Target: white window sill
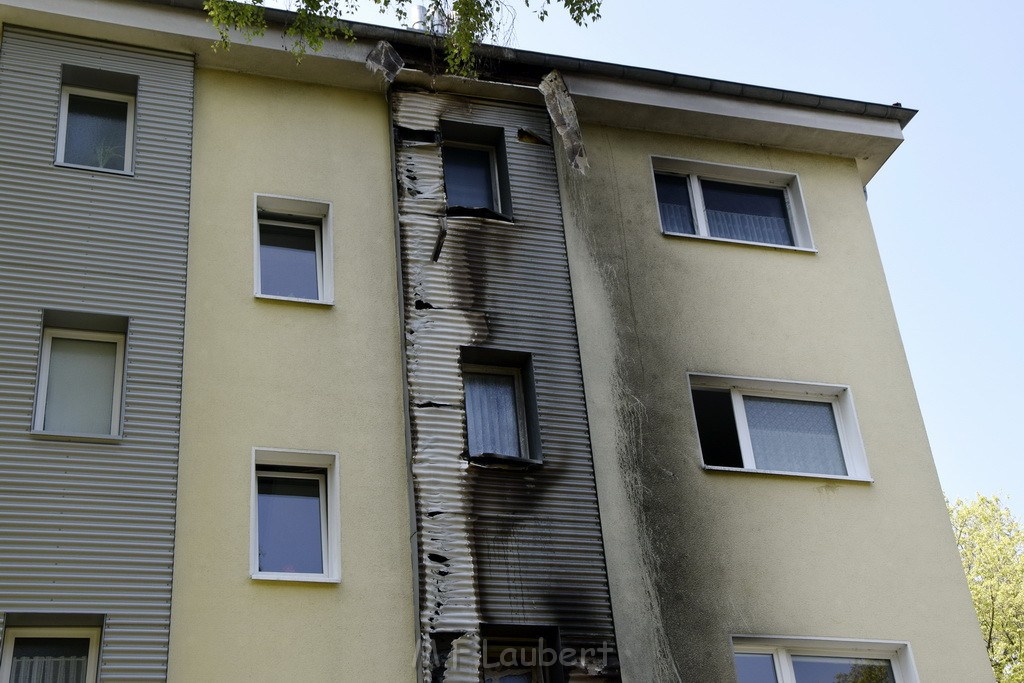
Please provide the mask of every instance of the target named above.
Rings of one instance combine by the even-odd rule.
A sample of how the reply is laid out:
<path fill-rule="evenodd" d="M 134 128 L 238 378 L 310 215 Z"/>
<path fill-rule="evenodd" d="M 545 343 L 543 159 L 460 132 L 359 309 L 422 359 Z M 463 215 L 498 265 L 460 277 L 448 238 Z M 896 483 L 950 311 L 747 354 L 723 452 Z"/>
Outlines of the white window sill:
<path fill-rule="evenodd" d="M 874 483 L 873 478 L 864 478 L 839 475 L 768 470 L 718 466 L 702 465 L 702 469 L 711 472 L 722 472 L 792 477 L 843 481 L 868 484 Z"/>
<path fill-rule="evenodd" d="M 253 298 L 273 301 L 277 301 L 308 304 L 329 307 L 334 306 L 334 300 L 329 300 L 309 299 L 303 298 L 268 295 L 259 293 L 255 293 Z"/>
<path fill-rule="evenodd" d="M 814 248 L 766 243 L 748 241 L 684 233 L 674 233 L 662 231 L 663 236 L 673 238 L 680 238 L 693 239 L 708 242 L 732 244 L 745 246 L 765 248 L 794 252 L 813 254 L 817 254 L 818 250 Z"/>
<path fill-rule="evenodd" d="M 134 177 L 134 170 L 122 170 L 88 166 L 55 161 L 54 166 L 56 167 L 74 169 L 129 177 Z"/>
<path fill-rule="evenodd" d="M 258 572 L 250 575 L 253 580 L 264 581 L 286 582 L 309 583 L 315 583 L 340 584 L 340 577 L 332 577 L 324 575 L 305 574 L 297 573 L 280 573 Z"/>
<path fill-rule="evenodd" d="M 90 434 L 62 433 L 38 430 L 31 430 L 29 433 L 31 437 L 45 440 L 68 441 L 98 443 L 108 443 L 113 444 L 123 442 L 124 438 L 123 434 L 106 435 Z"/>

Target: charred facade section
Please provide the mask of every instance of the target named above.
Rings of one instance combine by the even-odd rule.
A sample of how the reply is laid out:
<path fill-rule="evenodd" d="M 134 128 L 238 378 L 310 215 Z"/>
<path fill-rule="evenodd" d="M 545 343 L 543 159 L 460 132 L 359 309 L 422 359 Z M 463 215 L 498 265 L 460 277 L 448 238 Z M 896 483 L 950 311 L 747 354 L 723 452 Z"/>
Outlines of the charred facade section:
<path fill-rule="evenodd" d="M 423 681 L 477 681 L 504 666 L 540 672 L 550 680 L 618 680 L 618 665 L 555 163 L 551 146 L 540 141 L 552 138 L 547 113 L 539 108 L 431 93 L 398 91 L 392 94 L 412 446 L 412 462 L 418 534 Z M 520 130 L 538 131 L 539 136 L 521 136 Z"/>

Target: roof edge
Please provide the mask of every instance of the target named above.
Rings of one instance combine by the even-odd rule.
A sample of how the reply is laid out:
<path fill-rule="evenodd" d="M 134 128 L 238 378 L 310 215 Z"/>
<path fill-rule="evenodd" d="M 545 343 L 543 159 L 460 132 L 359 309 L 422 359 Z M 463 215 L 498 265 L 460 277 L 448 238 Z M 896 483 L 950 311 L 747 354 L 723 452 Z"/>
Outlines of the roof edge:
<path fill-rule="evenodd" d="M 801 107 L 851 115 L 896 121 L 902 130 L 919 112 L 915 109 L 894 105 L 885 105 L 862 101 L 675 73 L 656 69 L 616 64 L 480 43 L 474 50 L 479 58 L 496 66 L 490 75 L 481 74 L 481 80 L 512 80 L 520 83 L 519 74 L 527 81 L 536 82 L 536 72 L 556 69 L 564 73 L 616 79 L 697 93 L 706 93 L 752 101 Z M 352 31 L 356 38 L 367 40 L 386 40 L 402 52 L 403 47 L 432 51 L 440 48 L 438 37 L 422 32 L 344 20 L 339 23 Z M 192 10 L 205 13 L 202 0 L 134 0 L 138 2 Z M 266 17 L 269 24 L 285 27 L 295 16 L 294 12 L 266 7 Z"/>

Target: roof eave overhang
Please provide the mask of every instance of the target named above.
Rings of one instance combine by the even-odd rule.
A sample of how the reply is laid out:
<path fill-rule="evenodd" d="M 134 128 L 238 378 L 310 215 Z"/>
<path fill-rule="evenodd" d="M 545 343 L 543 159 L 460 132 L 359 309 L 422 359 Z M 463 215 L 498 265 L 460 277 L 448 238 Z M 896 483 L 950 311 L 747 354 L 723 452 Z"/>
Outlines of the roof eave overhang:
<path fill-rule="evenodd" d="M 747 100 L 733 96 L 683 90 L 577 73 L 563 73 L 563 78 L 575 104 L 581 123 L 730 141 L 854 159 L 863 184 L 867 184 L 903 141 L 902 126 L 899 120 L 818 109 L 798 105 Z M 528 103 L 541 104 L 542 99 L 536 88 L 516 84 L 427 74 L 413 69 L 404 69 L 395 80 L 397 84 L 481 97 Z"/>
<path fill-rule="evenodd" d="M 357 24 L 351 25 L 360 39 L 332 41 L 319 53 L 307 55 L 299 65 L 287 50 L 280 28 L 288 13 L 271 11 L 271 29 L 249 42 L 236 41 L 229 50 L 214 51 L 210 47 L 217 37 L 199 0 L 0 0 L 0 22 L 94 38 L 194 54 L 198 66 L 366 90 L 384 90 L 382 78 L 365 68 L 366 57 L 378 39 L 389 40 L 410 65 L 398 74 L 396 84 L 489 98 L 541 104 L 542 100 L 534 84 L 550 69 L 559 69 L 575 102 L 581 122 L 769 146 L 855 159 L 863 182 L 867 183 L 902 142 L 902 127 L 915 115 L 914 110 L 818 96 L 504 48 L 483 47 L 481 53 L 498 68 L 493 78 L 470 79 L 430 74 L 421 62 L 431 37 L 415 32 Z"/>
<path fill-rule="evenodd" d="M 230 49 L 214 50 L 212 46 L 219 37 L 201 8 L 201 3 L 161 2 L 130 0 L 0 0 L 0 24 L 16 25 L 95 39 L 194 55 L 198 67 L 226 70 L 307 82 L 342 86 L 356 89 L 381 90 L 381 78 L 365 69 L 366 58 L 375 43 L 368 41 L 330 41 L 320 53 L 305 55 L 300 64 L 285 48 L 286 42 L 280 30 L 272 25 L 263 36 L 255 36 L 248 42 L 237 36 Z"/>
<path fill-rule="evenodd" d="M 856 160 L 863 184 L 867 183 L 903 141 L 901 121 L 893 119 L 859 115 L 787 104 L 743 99 L 733 96 L 666 88 L 645 84 L 579 74 L 562 74 L 573 98 L 581 121 L 612 126 L 701 137 L 851 158 Z"/>

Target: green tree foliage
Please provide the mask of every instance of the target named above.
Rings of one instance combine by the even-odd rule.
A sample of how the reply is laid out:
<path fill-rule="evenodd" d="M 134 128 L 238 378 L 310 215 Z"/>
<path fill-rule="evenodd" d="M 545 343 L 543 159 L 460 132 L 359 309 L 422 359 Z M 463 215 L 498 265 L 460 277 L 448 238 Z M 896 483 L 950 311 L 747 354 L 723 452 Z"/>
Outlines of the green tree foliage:
<path fill-rule="evenodd" d="M 429 16 L 439 18 L 434 24 L 444 27 L 437 37 L 443 45 L 447 70 L 457 75 L 473 75 L 475 64 L 472 48 L 475 43 L 496 37 L 512 11 L 504 0 L 365 0 L 379 7 L 381 12 L 391 10 L 401 19 L 407 19 L 409 8 L 419 4 L 425 5 Z M 294 0 L 294 19 L 285 29 L 285 35 L 292 41 L 291 50 L 298 58 L 307 52 L 321 49 L 325 40 L 340 36 L 351 37 L 351 33 L 338 23 L 359 6 L 361 0 Z M 231 30 L 240 32 L 247 40 L 264 33 L 267 27 L 264 11 L 264 0 L 249 0 L 243 3 L 232 0 L 205 0 L 204 7 L 220 36 L 219 47 L 229 47 Z M 523 0 L 542 21 L 547 16 L 552 4 L 562 5 L 577 25 L 584 26 L 600 17 L 601 0 Z"/>
<path fill-rule="evenodd" d="M 948 508 L 964 568 L 996 680 L 1000 683 L 1024 683 L 1024 529 L 998 497 L 979 496 L 974 501 L 957 500 Z"/>

